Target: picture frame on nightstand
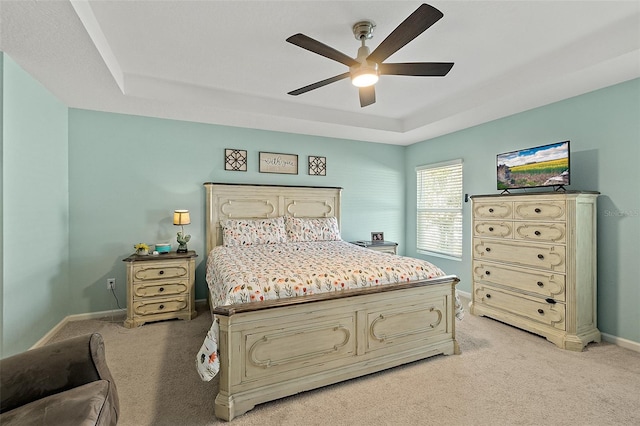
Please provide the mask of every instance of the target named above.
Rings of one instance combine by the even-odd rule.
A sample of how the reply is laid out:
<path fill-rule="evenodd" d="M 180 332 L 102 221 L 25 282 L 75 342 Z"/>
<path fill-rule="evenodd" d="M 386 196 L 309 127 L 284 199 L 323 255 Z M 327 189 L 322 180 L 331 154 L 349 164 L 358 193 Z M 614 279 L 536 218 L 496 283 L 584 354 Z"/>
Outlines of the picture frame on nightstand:
<path fill-rule="evenodd" d="M 371 242 L 372 244 L 383 243 L 384 241 L 384 233 L 382 232 L 371 232 Z"/>

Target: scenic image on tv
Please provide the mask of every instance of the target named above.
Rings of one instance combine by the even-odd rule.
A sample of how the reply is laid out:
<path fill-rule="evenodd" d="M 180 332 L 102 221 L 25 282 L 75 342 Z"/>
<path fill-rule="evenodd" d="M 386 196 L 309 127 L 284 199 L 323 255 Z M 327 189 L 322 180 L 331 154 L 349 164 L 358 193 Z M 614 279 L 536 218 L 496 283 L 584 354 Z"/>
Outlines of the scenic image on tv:
<path fill-rule="evenodd" d="M 499 154 L 497 158 L 497 188 L 501 190 L 536 187 L 569 185 L 570 181 L 569 162 L 569 140 L 552 144 Z"/>

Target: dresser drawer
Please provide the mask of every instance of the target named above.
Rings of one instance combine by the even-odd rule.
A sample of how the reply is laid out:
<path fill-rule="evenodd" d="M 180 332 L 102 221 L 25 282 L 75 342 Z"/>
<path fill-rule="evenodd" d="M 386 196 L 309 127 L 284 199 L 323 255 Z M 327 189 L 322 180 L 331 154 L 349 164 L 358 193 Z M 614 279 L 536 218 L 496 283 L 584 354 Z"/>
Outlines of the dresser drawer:
<path fill-rule="evenodd" d="M 532 241 L 565 243 L 566 239 L 566 227 L 564 223 L 548 223 L 526 222 L 514 222 L 514 238 L 519 239 Z"/>
<path fill-rule="evenodd" d="M 474 239 L 473 246 L 473 258 L 479 260 L 503 262 L 528 266 L 564 273 L 566 268 L 565 255 L 565 247 L 558 245 L 545 245 L 513 240 L 494 240 L 480 238 Z"/>
<path fill-rule="evenodd" d="M 166 313 L 172 313 L 187 309 L 189 305 L 188 298 L 187 296 L 177 296 L 179 297 L 165 298 L 159 298 L 136 300 L 133 304 L 133 310 L 137 316 L 144 316 L 161 314 Z"/>
<path fill-rule="evenodd" d="M 140 284 L 134 284 L 134 297 L 139 298 L 163 296 L 170 296 L 184 294 L 188 293 L 189 289 L 189 285 L 187 280 L 180 281 L 176 280 L 171 281 L 166 281 L 144 282 Z"/>
<path fill-rule="evenodd" d="M 483 262 L 473 261 L 473 280 L 477 282 L 481 281 L 510 287 L 523 291 L 540 295 L 542 297 L 549 297 L 559 301 L 565 301 L 565 275 L 556 273 L 549 273 L 517 267 L 512 267 L 500 264 L 496 264 L 489 262 Z"/>
<path fill-rule="evenodd" d="M 502 202 L 496 201 L 494 202 L 475 202 L 473 205 L 473 212 L 474 218 L 481 219 L 509 219 L 513 217 L 513 203 L 509 202 Z"/>
<path fill-rule="evenodd" d="M 484 237 L 490 237 L 513 238 L 513 222 L 482 221 L 475 221 L 473 227 L 474 225 L 474 235 Z"/>
<path fill-rule="evenodd" d="M 479 303 L 496 310 L 509 314 L 520 316 L 551 327 L 561 330 L 565 330 L 565 305 L 562 303 L 548 303 L 543 299 L 515 293 L 485 285 L 475 283 L 474 303 Z"/>
<path fill-rule="evenodd" d="M 182 261 L 178 262 L 156 262 L 141 262 L 133 267 L 133 281 L 135 282 L 164 279 L 163 280 L 175 278 L 187 278 L 189 274 L 188 264 Z"/>
<path fill-rule="evenodd" d="M 514 217 L 517 219 L 532 220 L 564 220 L 566 217 L 566 205 L 564 201 L 532 201 L 514 202 Z"/>

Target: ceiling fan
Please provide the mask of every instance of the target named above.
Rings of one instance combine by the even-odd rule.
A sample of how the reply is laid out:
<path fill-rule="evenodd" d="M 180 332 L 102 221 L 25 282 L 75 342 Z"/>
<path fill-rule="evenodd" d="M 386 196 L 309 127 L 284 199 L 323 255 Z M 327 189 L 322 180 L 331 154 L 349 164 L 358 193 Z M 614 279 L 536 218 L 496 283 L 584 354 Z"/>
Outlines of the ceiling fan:
<path fill-rule="evenodd" d="M 296 96 L 338 81 L 350 77 L 353 85 L 359 87 L 359 95 L 361 108 L 375 103 L 375 84 L 378 80 L 379 75 L 426 76 L 445 76 L 455 63 L 434 62 L 382 63 L 390 56 L 422 33 L 436 22 L 443 17 L 443 13 L 428 4 L 422 4 L 391 33 L 371 54 L 364 42 L 372 38 L 372 34 L 375 24 L 371 21 L 365 21 L 357 22 L 353 27 L 354 37 L 362 42 L 355 59 L 350 57 L 335 49 L 300 33 L 290 36 L 286 41 L 307 50 L 341 63 L 349 67 L 349 71 L 327 79 L 311 84 L 287 93 Z"/>

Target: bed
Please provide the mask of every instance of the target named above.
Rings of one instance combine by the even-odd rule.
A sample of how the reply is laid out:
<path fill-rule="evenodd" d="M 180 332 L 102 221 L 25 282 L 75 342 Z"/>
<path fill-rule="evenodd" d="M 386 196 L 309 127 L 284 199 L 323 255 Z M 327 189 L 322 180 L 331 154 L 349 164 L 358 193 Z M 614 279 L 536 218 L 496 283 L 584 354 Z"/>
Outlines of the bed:
<path fill-rule="evenodd" d="M 448 355 L 460 353 L 455 337 L 455 317 L 462 318 L 462 309 L 457 298 L 455 287 L 459 279 L 424 261 L 374 251 L 342 241 L 339 236 L 341 188 L 205 183 L 206 197 L 207 279 L 213 323 L 196 358 L 196 364 L 203 381 L 219 376 L 218 394 L 215 399 L 215 416 L 228 421 L 250 410 L 258 404 L 440 354 Z"/>

